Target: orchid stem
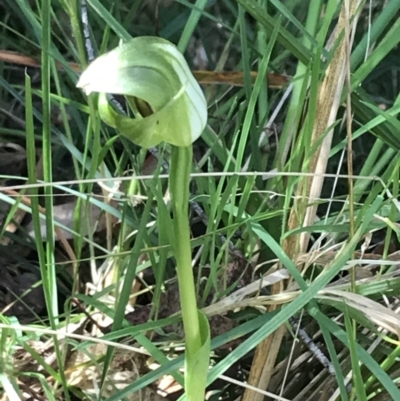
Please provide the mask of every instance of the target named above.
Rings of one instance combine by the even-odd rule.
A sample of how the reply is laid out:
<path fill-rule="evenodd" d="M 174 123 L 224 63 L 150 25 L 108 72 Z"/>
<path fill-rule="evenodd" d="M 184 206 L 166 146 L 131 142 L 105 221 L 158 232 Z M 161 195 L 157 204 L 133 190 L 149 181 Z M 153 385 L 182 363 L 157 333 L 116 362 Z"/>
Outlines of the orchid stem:
<path fill-rule="evenodd" d="M 192 260 L 190 240 L 189 218 L 188 214 L 189 210 L 189 190 L 190 174 L 192 162 L 192 145 L 185 147 L 172 146 L 170 173 L 169 179 L 174 221 L 175 238 L 172 242 L 177 263 L 177 270 L 182 316 L 185 331 L 186 351 L 189 355 L 193 355 L 200 349 L 202 344 L 197 306 L 197 302 L 192 265 Z"/>

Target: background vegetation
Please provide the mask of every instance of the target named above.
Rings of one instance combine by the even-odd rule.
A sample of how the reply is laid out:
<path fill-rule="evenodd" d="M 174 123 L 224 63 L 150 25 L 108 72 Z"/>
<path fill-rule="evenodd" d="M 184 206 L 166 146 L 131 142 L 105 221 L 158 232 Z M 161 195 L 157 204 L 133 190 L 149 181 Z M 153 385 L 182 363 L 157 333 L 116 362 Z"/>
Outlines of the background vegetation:
<path fill-rule="evenodd" d="M 208 396 L 213 399 L 344 400 L 400 400 L 398 359 L 400 324 L 398 313 L 399 160 L 400 1 L 312 0 L 129 1 L 1 0 L 0 5 L 0 120 L 0 215 L 1 219 L 0 280 L 0 393 L 4 399 L 53 400 L 179 398 L 182 394 L 183 333 L 180 322 L 175 267 L 168 241 L 169 205 L 167 182 L 170 149 L 166 144 L 145 152 L 99 121 L 95 98 L 86 96 L 75 87 L 80 73 L 92 58 L 135 36 L 150 35 L 188 44 L 185 56 L 207 97 L 209 124 L 195 146 L 191 192 L 191 240 L 199 305 L 209 317 L 213 337 Z"/>

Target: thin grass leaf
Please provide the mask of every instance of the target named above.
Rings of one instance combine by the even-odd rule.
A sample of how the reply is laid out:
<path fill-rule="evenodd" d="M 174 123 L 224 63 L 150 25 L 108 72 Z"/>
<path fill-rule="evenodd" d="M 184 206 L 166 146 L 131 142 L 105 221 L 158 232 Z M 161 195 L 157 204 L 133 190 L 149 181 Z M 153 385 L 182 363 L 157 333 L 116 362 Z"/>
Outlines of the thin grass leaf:
<path fill-rule="evenodd" d="M 256 104 L 261 87 L 264 81 L 263 74 L 259 74 L 256 79 L 249 101 L 247 108 L 246 115 L 244 120 L 237 151 L 236 160 L 236 171 L 239 171 L 242 167 L 242 163 L 246 146 L 252 123 L 255 111 Z M 269 40 L 268 46 L 261 62 L 260 70 L 265 74 L 271 55 L 274 46 L 277 39 L 280 27 L 280 20 L 278 20 Z"/>
<path fill-rule="evenodd" d="M 354 70 L 365 60 L 368 55 L 368 53 L 376 41 L 379 37 L 392 22 L 391 22 L 393 18 L 396 18 L 397 13 L 400 8 L 400 3 L 396 0 L 390 0 L 381 11 L 377 17 L 373 22 L 371 26 L 369 26 L 367 31 L 364 35 L 362 39 L 355 48 L 352 53 L 350 62 L 353 70 Z"/>
<path fill-rule="evenodd" d="M 394 23 L 390 25 L 390 29 L 380 43 L 363 63 L 358 70 L 354 71 L 351 84 L 352 88 L 356 89 L 360 84 L 376 67 L 385 56 L 397 46 L 400 41 L 398 33 L 400 26 L 400 17 Z"/>
<path fill-rule="evenodd" d="M 5 373 L 1 372 L 0 375 L 0 383 L 4 390 L 9 400 L 16 401 L 21 401 L 21 399 L 11 382 L 10 380 Z"/>
<path fill-rule="evenodd" d="M 190 14 L 189 18 L 186 23 L 177 46 L 179 50 L 183 53 L 185 52 L 190 40 L 191 39 L 200 19 L 205 8 L 209 0 L 197 0 Z"/>
<path fill-rule="evenodd" d="M 280 43 L 286 48 L 302 62 L 305 63 L 312 58 L 312 53 L 298 40 L 284 28 L 280 27 L 278 31 L 277 40 Z M 267 29 L 268 33 L 272 35 L 272 33 L 276 28 L 276 19 L 271 16 L 254 0 L 236 0 L 240 5 L 261 24 Z"/>
<path fill-rule="evenodd" d="M 382 384 L 387 392 L 389 393 L 393 400 L 400 398 L 400 391 L 396 385 L 390 377 L 379 365 L 369 353 L 360 346 L 361 345 L 356 344 L 357 353 L 360 360 Z M 315 315 L 324 324 L 327 329 L 347 347 L 349 346 L 348 334 L 343 330 L 334 322 L 329 318 L 317 311 Z"/>
<path fill-rule="evenodd" d="M 138 232 L 135 243 L 131 251 L 129 262 L 126 271 L 121 290 L 118 296 L 114 319 L 112 326 L 112 331 L 116 331 L 121 328 L 124 319 L 126 306 L 128 303 L 130 296 L 133 282 L 136 276 L 136 269 L 138 260 L 140 255 L 146 229 L 146 225 L 149 218 L 152 205 L 152 196 L 150 195 L 147 201 Z M 104 385 L 108 369 L 111 363 L 113 352 L 113 348 L 108 348 L 101 380 L 102 386 Z"/>
<path fill-rule="evenodd" d="M 121 39 L 125 41 L 129 41 L 132 37 L 123 27 L 111 14 L 98 0 L 85 0 L 93 9 L 104 21 L 119 37 Z"/>
<path fill-rule="evenodd" d="M 118 401 L 122 398 L 148 385 L 164 375 L 168 374 L 172 371 L 177 369 L 183 365 L 185 357 L 181 356 L 162 366 L 156 370 L 145 375 L 116 394 L 106 400 L 107 401 Z M 240 326 L 233 329 L 228 333 L 217 337 L 211 341 L 211 349 L 214 349 L 220 346 L 228 343 L 236 338 L 240 338 L 266 324 L 272 317 L 276 315 L 276 312 L 271 312 L 258 317 L 249 322 L 245 323 Z"/>
<path fill-rule="evenodd" d="M 357 354 L 356 343 L 356 339 L 354 336 L 354 328 L 346 309 L 346 303 L 344 309 L 345 310 L 344 317 L 346 330 L 348 334 L 348 338 L 352 369 L 354 389 L 357 396 L 357 400 L 363 401 L 367 401 L 367 398 L 361 373 L 359 361 L 359 358 Z"/>
<path fill-rule="evenodd" d="M 241 344 L 228 356 L 214 367 L 211 371 L 209 377 L 209 383 L 211 383 L 219 377 L 230 366 L 241 357 L 251 350 L 265 338 L 286 322 L 288 318 L 292 316 L 313 299 L 320 289 L 324 288 L 341 269 L 343 264 L 354 250 L 365 229 L 366 224 L 373 218 L 373 214 L 377 211 L 383 202 L 383 197 L 374 199 L 375 200 L 364 220 L 362 225 L 356 232 L 355 236 L 343 247 L 330 267 L 321 275 L 303 292 L 291 303 L 283 309 L 266 325 L 261 328 Z M 294 264 L 283 253 L 281 248 L 277 246 L 276 251 L 281 261 L 299 283 L 304 281 Z M 253 230 L 257 230 L 261 238 L 271 247 L 274 243 L 271 238 L 264 230 L 260 230 L 253 222 L 252 226 Z"/>

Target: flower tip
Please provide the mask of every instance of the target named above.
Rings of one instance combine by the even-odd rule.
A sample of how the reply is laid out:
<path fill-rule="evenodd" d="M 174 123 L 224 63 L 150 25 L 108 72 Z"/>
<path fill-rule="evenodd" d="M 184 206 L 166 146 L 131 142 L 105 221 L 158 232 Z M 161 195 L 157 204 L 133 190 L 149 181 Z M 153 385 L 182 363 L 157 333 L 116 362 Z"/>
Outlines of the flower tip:
<path fill-rule="evenodd" d="M 76 85 L 77 88 L 81 88 L 85 93 L 86 95 L 90 95 L 90 94 L 92 91 L 90 87 L 90 82 L 87 81 L 87 79 L 85 79 L 85 75 L 83 74 L 82 74 L 78 81 Z"/>

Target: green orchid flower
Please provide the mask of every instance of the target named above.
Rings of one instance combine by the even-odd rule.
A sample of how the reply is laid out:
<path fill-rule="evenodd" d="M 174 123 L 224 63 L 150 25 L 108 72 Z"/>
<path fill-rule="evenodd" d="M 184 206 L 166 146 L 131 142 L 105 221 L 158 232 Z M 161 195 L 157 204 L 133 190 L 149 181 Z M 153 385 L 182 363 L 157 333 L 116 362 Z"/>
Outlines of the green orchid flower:
<path fill-rule="evenodd" d="M 173 44 L 164 39 L 152 37 L 138 37 L 99 57 L 91 63 L 81 76 L 77 85 L 84 90 L 86 94 L 97 92 L 101 94 L 99 98 L 99 111 L 102 119 L 138 145 L 147 148 L 153 147 L 164 141 L 176 146 L 189 146 L 202 134 L 207 122 L 207 104 L 203 93 L 198 83 L 193 76 L 183 56 Z M 113 94 L 126 96 L 134 112 L 134 118 L 130 118 L 115 110 L 107 99 L 106 94 Z"/>

